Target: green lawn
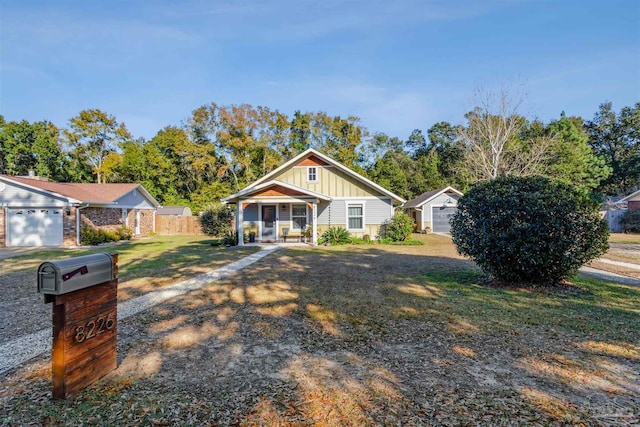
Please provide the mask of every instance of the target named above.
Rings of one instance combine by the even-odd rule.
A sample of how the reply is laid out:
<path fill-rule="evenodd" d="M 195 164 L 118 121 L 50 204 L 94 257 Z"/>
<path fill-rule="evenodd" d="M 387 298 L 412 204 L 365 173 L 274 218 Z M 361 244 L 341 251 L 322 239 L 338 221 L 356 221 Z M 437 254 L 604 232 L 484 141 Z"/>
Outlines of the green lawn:
<path fill-rule="evenodd" d="M 234 276 L 168 302 L 121 323 L 120 366 L 112 375 L 66 402 L 50 402 L 47 397 L 50 377 L 47 361 L 36 361 L 7 376 L 0 385 L 0 420 L 10 423 L 19 418 L 27 424 L 76 425 L 82 422 L 97 425 L 291 425 L 348 426 L 375 425 L 631 425 L 638 422 L 640 386 L 640 289 L 578 276 L 561 289 L 545 290 L 491 286 L 474 264 L 458 256 L 449 238 L 430 235 L 420 237 L 425 246 L 352 246 L 282 249 Z"/>

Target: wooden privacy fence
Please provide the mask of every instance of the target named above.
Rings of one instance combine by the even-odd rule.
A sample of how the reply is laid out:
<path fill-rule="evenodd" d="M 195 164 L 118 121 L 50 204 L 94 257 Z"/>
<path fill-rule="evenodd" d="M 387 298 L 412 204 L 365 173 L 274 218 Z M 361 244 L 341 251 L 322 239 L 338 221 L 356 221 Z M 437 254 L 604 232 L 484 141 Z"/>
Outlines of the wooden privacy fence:
<path fill-rule="evenodd" d="M 198 216 L 185 216 L 163 215 L 156 215 L 156 232 L 161 235 L 200 235 L 204 234 Z"/>
<path fill-rule="evenodd" d="M 609 228 L 611 232 L 618 233 L 623 232 L 623 227 L 621 222 L 621 218 L 627 210 L 608 210 L 606 211 L 601 211 L 601 216 L 608 222 Z"/>

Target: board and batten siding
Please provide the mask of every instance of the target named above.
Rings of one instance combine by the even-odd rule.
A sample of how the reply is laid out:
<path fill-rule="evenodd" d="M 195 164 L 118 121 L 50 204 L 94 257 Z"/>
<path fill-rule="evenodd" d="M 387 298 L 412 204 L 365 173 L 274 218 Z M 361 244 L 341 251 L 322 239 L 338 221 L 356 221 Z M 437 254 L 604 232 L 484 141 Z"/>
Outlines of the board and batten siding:
<path fill-rule="evenodd" d="M 66 200 L 58 198 L 52 197 L 45 192 L 34 189 L 27 189 L 5 181 L 0 181 L 0 183 L 5 184 L 3 189 L 0 193 L 0 205 L 4 205 L 10 207 L 63 207 L 67 205 Z"/>
<path fill-rule="evenodd" d="M 361 197 L 382 196 L 382 194 L 374 193 L 368 189 L 359 181 L 343 172 L 335 167 L 317 166 L 317 181 L 308 183 L 307 176 L 308 167 L 294 167 L 285 171 L 274 179 L 319 193 L 328 195 L 332 197 Z"/>

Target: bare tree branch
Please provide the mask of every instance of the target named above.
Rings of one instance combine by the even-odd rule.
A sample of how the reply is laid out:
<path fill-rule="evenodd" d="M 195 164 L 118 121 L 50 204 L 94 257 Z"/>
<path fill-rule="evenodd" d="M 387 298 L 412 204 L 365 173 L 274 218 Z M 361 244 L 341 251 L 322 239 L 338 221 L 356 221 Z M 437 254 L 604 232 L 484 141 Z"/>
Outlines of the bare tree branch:
<path fill-rule="evenodd" d="M 544 165 L 554 138 L 540 138 L 534 141 L 520 141 L 519 136 L 527 121 L 518 112 L 524 101 L 524 95 L 513 95 L 508 89 L 504 87 L 497 93 L 481 89 L 476 89 L 475 96 L 478 106 L 471 112 L 467 114 L 468 126 L 460 128 L 459 136 L 467 149 L 465 160 L 465 164 L 471 177 L 477 181 L 482 181 L 494 179 L 500 175 L 508 174 L 519 175 L 529 175 L 543 173 Z"/>

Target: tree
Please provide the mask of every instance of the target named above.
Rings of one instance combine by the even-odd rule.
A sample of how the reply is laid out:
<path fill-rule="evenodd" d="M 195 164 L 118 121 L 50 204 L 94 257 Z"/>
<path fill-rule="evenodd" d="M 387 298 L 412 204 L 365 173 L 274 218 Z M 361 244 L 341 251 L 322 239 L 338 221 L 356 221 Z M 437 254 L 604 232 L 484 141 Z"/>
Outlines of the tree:
<path fill-rule="evenodd" d="M 412 194 L 409 188 L 409 179 L 416 178 L 412 175 L 407 176 L 408 171 L 401 166 L 401 163 L 411 162 L 411 159 L 405 154 L 399 154 L 390 152 L 375 161 L 374 165 L 368 170 L 368 175 L 373 181 L 404 198 L 410 199 Z"/>
<path fill-rule="evenodd" d="M 124 124 L 118 123 L 114 117 L 98 109 L 82 110 L 77 116 L 70 119 L 69 129 L 64 131 L 64 135 L 80 163 L 88 163 L 98 183 L 102 183 L 104 174 L 110 172 L 111 167 L 116 166 L 110 163 L 104 164 L 107 157 L 118 149 L 120 144 L 132 138 Z"/>
<path fill-rule="evenodd" d="M 586 193 L 567 183 L 540 176 L 528 177 L 504 176 L 475 186 L 458 201 L 458 210 L 451 221 L 451 233 L 459 253 L 470 257 L 487 273 L 502 282 L 519 284 L 528 283 L 547 285 L 557 283 L 573 274 L 585 263 L 605 253 L 608 248 L 608 225 L 598 216 L 598 205 L 589 198 Z"/>
<path fill-rule="evenodd" d="M 368 135 L 367 130 L 359 124 L 360 120 L 358 117 L 350 116 L 345 119 L 339 116 L 332 117 L 324 113 L 317 113 L 314 117 L 313 123 L 315 143 L 311 145 L 318 149 L 342 164 L 355 170 L 359 170 L 358 164 L 361 159 L 358 153 L 358 149 L 362 142 Z"/>
<path fill-rule="evenodd" d="M 163 203 L 181 204 L 188 203 L 193 193 L 206 184 L 218 179 L 224 173 L 219 171 L 219 162 L 214 153 L 214 147 L 207 139 L 205 133 L 200 133 L 198 128 L 191 128 L 191 135 L 184 129 L 168 126 L 158 132 L 144 147 L 144 156 L 154 178 L 156 187 L 161 191 Z"/>
<path fill-rule="evenodd" d="M 214 103 L 199 107 L 193 112 L 191 117 L 186 124 L 186 128 L 191 134 L 196 143 L 209 146 L 209 155 L 216 155 L 219 161 L 215 162 L 217 169 L 217 178 L 224 179 L 227 174 L 234 184 L 235 191 L 239 191 L 244 186 L 256 178 L 256 174 L 252 167 L 253 160 L 252 155 L 255 151 L 256 143 L 254 136 L 257 126 L 258 112 L 251 106 L 247 104 L 226 106 L 219 106 Z"/>
<path fill-rule="evenodd" d="M 405 142 L 405 146 L 408 153 L 412 154 L 414 158 L 421 156 L 426 154 L 428 147 L 427 141 L 420 129 L 414 129 L 408 138 Z"/>
<path fill-rule="evenodd" d="M 588 137 L 584 130 L 582 118 L 574 117 L 567 117 L 562 113 L 561 118 L 552 122 L 546 127 L 545 131 L 554 136 L 548 162 L 547 175 L 571 183 L 592 191 L 598 187 L 601 181 L 607 178 L 611 173 L 611 168 L 606 163 L 605 159 L 594 154 L 592 149 L 588 144 Z"/>
<path fill-rule="evenodd" d="M 0 173 L 15 175 L 27 175 L 29 170 L 33 170 L 37 175 L 47 177 L 53 180 L 62 181 L 67 179 L 66 168 L 67 160 L 59 142 L 59 129 L 49 121 L 43 121 L 30 123 L 25 120 L 18 122 L 7 122 L 3 119 L 0 125 Z"/>
<path fill-rule="evenodd" d="M 429 140 L 427 151 L 425 155 L 432 157 L 431 161 L 436 163 L 439 177 L 438 182 L 453 185 L 457 188 L 462 189 L 466 189 L 468 185 L 467 171 L 464 165 L 466 148 L 463 142 L 460 140 L 459 135 L 462 130 L 461 126 L 454 126 L 447 122 L 440 122 L 433 125 L 427 132 Z"/>
<path fill-rule="evenodd" d="M 233 211 L 228 205 L 223 205 L 219 203 L 212 203 L 204 209 L 200 216 L 200 222 L 204 233 L 216 237 L 221 237 L 230 232 L 232 227 Z"/>
<path fill-rule="evenodd" d="M 310 113 L 303 113 L 299 110 L 296 110 L 290 124 L 290 144 L 289 142 L 290 150 L 294 155 L 303 152 L 311 146 L 311 136 L 312 132 L 311 127 L 311 117 Z"/>
<path fill-rule="evenodd" d="M 391 153 L 403 153 L 403 141 L 396 137 L 391 137 L 385 133 L 378 132 L 372 135 L 366 143 L 365 145 L 361 146 L 361 152 L 360 156 L 366 168 L 371 169 L 378 159 L 380 159 Z"/>
<path fill-rule="evenodd" d="M 523 97 L 514 97 L 504 88 L 497 94 L 479 90 L 475 94 L 480 105 L 465 116 L 468 122 L 466 127 L 461 127 L 459 131 L 459 137 L 466 147 L 465 164 L 475 181 L 484 181 L 494 179 L 499 176 L 508 174 L 522 176 L 532 175 L 540 172 L 540 167 L 546 160 L 551 143 L 550 139 L 545 137 L 538 140 L 527 140 L 523 141 L 518 137 L 527 121 L 517 112 L 523 102 Z"/>
<path fill-rule="evenodd" d="M 640 186 L 640 103 L 636 103 L 634 107 L 623 107 L 618 116 L 614 111 L 610 102 L 602 103 L 592 121 L 587 121 L 585 127 L 589 136 L 589 144 L 597 156 L 603 158 L 612 170 L 611 175 L 601 183 L 600 190 L 607 194 L 623 195 L 627 194 Z"/>

